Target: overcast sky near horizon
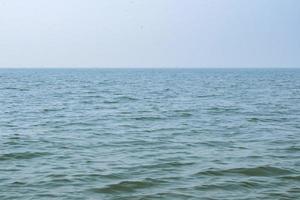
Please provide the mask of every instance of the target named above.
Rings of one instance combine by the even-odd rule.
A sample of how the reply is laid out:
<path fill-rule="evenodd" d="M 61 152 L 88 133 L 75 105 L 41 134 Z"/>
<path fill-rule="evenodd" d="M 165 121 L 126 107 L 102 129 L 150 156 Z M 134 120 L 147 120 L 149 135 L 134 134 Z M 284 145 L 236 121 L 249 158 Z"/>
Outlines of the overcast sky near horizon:
<path fill-rule="evenodd" d="M 294 0 L 0 0 L 0 67 L 8 68 L 13 67 L 203 67 L 207 68 L 214 67 L 300 67 L 300 0 Z"/>

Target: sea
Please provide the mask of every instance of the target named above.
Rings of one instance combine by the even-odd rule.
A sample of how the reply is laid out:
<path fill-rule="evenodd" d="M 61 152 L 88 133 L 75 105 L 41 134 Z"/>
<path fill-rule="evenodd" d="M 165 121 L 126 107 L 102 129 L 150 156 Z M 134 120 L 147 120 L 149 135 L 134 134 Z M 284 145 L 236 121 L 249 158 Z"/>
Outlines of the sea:
<path fill-rule="evenodd" d="M 0 69 L 0 200 L 7 200 L 161 200 L 191 199 L 196 200 L 250 200 L 254 199 L 275 200 L 290 200 L 300 199 L 300 69 Z"/>

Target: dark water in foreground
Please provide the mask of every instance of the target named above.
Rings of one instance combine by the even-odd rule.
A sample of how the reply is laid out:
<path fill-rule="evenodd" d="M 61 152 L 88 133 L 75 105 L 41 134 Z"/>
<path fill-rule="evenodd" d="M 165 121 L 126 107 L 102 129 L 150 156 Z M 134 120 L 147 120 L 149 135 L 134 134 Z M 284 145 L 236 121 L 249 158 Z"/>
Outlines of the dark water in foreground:
<path fill-rule="evenodd" d="M 226 199 L 230 200 L 253 199 L 300 199 L 300 70 L 293 69 L 283 70 L 193 70 L 127 70 L 0 70 L 0 200 L 49 199 L 131 199 Z"/>

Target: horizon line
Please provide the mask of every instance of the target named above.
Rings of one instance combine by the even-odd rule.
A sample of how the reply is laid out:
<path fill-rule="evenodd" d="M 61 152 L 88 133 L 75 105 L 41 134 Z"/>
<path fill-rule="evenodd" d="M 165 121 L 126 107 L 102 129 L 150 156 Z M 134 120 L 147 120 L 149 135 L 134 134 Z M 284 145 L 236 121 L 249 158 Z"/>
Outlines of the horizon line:
<path fill-rule="evenodd" d="M 2 69 L 10 70 L 19 69 L 300 69 L 300 67 L 0 67 L 0 71 Z"/>

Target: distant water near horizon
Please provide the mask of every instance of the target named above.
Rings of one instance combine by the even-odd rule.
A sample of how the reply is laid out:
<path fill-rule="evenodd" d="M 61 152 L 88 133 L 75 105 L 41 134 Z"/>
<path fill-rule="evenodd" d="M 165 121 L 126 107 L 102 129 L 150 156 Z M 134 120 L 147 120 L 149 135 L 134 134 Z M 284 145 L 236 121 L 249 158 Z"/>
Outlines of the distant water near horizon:
<path fill-rule="evenodd" d="M 129 200 L 149 200 L 156 199 L 171 200 L 180 199 L 239 200 L 262 199 L 300 199 L 300 69 L 26 69 L 0 69 L 0 200 L 92 200 L 96 199 Z"/>

